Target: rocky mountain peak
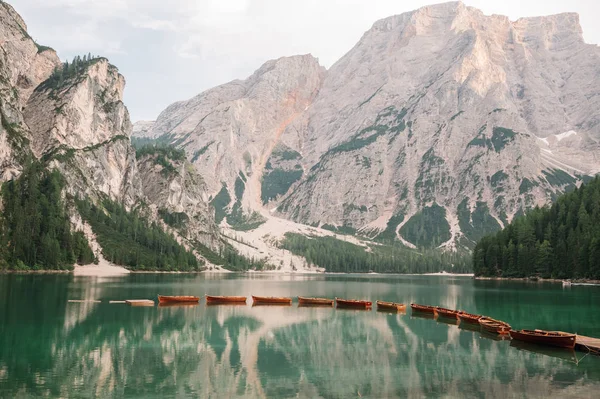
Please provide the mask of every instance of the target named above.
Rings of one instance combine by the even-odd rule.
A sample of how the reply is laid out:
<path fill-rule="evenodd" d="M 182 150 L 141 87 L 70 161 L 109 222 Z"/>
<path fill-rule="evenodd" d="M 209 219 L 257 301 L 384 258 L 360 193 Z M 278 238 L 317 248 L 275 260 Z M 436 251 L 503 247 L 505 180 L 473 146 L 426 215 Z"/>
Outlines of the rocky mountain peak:
<path fill-rule="evenodd" d="M 513 23 L 506 16 L 487 15 L 458 1 L 433 5 L 377 21 L 348 53 L 325 72 L 311 56 L 287 57 L 267 62 L 246 80 L 232 82 L 207 91 L 186 102 L 174 103 L 161 114 L 148 133 L 183 149 L 206 180 L 215 205 L 228 220 L 241 208 L 274 213 L 301 223 L 400 241 L 409 246 L 468 247 L 485 232 L 493 231 L 534 205 L 542 205 L 600 170 L 600 110 L 592 99 L 597 97 L 600 50 L 583 42 L 577 14 L 521 19 Z"/>
<path fill-rule="evenodd" d="M 39 156 L 60 146 L 76 149 L 81 149 L 103 143 L 118 136 L 129 136 L 132 128 L 127 110 L 122 101 L 125 79 L 106 58 L 98 58 L 87 62 L 76 71 L 67 71 L 67 64 L 60 67 L 53 76 L 37 87 L 31 96 L 24 111 L 25 120 L 31 131 L 33 152 Z"/>

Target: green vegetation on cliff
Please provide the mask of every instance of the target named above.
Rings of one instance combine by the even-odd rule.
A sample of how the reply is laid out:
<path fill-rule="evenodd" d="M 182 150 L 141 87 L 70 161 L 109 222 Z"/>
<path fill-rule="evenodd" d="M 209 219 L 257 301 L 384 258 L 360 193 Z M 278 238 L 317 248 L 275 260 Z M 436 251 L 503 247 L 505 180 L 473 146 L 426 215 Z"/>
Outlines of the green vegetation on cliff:
<path fill-rule="evenodd" d="M 324 268 L 329 272 L 367 272 L 372 271 L 380 273 L 427 273 L 443 271 L 457 273 L 471 273 L 470 259 L 463 253 L 442 252 L 438 250 L 430 250 L 418 251 L 395 245 L 369 245 L 369 252 L 363 247 L 331 237 L 308 237 L 294 233 L 286 233 L 285 238 L 279 245 L 297 255 L 305 257 L 308 262 Z"/>
<path fill-rule="evenodd" d="M 81 73 L 87 69 L 90 65 L 94 64 L 100 60 L 105 58 L 89 54 L 82 56 L 75 56 L 70 63 L 67 61 L 60 66 L 57 66 L 50 77 L 39 86 L 39 89 L 45 90 L 46 89 L 57 89 L 70 80 L 75 77 L 79 77 Z"/>
<path fill-rule="evenodd" d="M 170 234 L 164 231 L 155 223 L 150 223 L 136 211 L 128 212 L 122 205 L 107 199 L 102 202 L 101 207 L 95 205 L 86 200 L 78 200 L 77 203 L 80 214 L 91 226 L 102 249 L 104 257 L 111 262 L 124 266 L 133 270 L 152 270 L 171 271 L 175 270 L 190 271 L 200 271 L 203 267 L 203 263 L 197 260 L 195 256 L 185 248 Z"/>
<path fill-rule="evenodd" d="M 451 238 L 450 227 L 446 219 L 446 212 L 444 208 L 434 203 L 429 207 L 425 207 L 409 219 L 401 228 L 400 232 L 404 238 L 419 247 L 436 247 L 447 241 Z"/>
<path fill-rule="evenodd" d="M 36 162 L 26 166 L 18 179 L 6 182 L 2 187 L 2 203 L 3 209 L 0 219 L 0 269 L 17 270 L 41 269 L 64 270 L 71 269 L 74 263 L 86 264 L 94 262 L 94 255 L 83 232 L 71 232 L 70 222 L 61 193 L 65 181 L 58 171 L 49 172 Z"/>
<path fill-rule="evenodd" d="M 475 274 L 481 276 L 521 277 L 534 276 L 560 278 L 579 278 L 600 279 L 600 177 L 595 179 L 570 193 L 562 195 L 551 207 L 535 208 L 522 217 L 516 219 L 504 229 L 495 234 L 484 237 L 477 244 L 473 253 L 473 266 Z"/>

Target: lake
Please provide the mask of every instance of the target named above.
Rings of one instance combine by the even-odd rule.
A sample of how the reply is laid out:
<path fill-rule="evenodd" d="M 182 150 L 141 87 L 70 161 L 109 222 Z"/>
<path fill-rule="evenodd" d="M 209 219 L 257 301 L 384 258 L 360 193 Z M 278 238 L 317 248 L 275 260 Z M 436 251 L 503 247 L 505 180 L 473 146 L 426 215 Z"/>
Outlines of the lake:
<path fill-rule="evenodd" d="M 600 357 L 577 352 L 516 344 L 445 322 L 413 316 L 409 307 L 405 314 L 323 308 L 298 308 L 295 300 L 292 307 L 208 306 L 203 301 L 196 307 L 135 307 L 107 302 L 111 300 L 154 298 L 158 295 L 215 295 L 320 296 L 425 303 L 484 314 L 509 322 L 515 328 L 555 329 L 600 337 L 600 287 L 578 286 L 563 288 L 560 284 L 498 281 L 476 281 L 468 277 L 375 275 L 295 275 L 249 274 L 136 274 L 115 278 L 90 278 L 67 275 L 0 275 L 0 397 L 125 397 L 154 398 L 187 397 L 351 398 L 422 397 L 596 397 L 600 391 Z M 102 303 L 68 303 L 68 299 L 99 299 Z"/>

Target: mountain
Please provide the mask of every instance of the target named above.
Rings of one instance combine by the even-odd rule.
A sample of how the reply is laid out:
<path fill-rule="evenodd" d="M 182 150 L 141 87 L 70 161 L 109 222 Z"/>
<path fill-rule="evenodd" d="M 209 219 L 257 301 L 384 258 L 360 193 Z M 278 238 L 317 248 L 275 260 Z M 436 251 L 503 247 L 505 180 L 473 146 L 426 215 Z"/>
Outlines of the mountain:
<path fill-rule="evenodd" d="M 251 219 L 256 225 L 275 215 L 300 223 L 383 240 L 397 240 L 410 247 L 473 248 L 477 239 L 506 225 L 515 217 L 538 205 L 544 205 L 600 172 L 600 79 L 600 47 L 584 43 L 577 15 L 571 13 L 511 21 L 505 16 L 489 15 L 458 2 L 434 5 L 377 21 L 352 49 L 327 71 L 310 55 L 280 58 L 266 63 L 246 80 L 231 82 L 169 106 L 154 121 L 137 128 L 135 136 L 171 144 L 185 151 L 188 159 L 205 179 L 219 218 L 233 226 Z"/>
<path fill-rule="evenodd" d="M 600 177 L 595 179 L 569 193 L 562 195 L 550 207 L 534 209 L 524 216 L 516 219 L 497 234 L 484 237 L 476 245 L 473 255 L 473 265 L 476 276 L 525 277 L 535 276 L 547 278 L 557 278 L 600 279 Z"/>
<path fill-rule="evenodd" d="M 0 250 L 0 266 L 27 268 L 62 268 L 76 261 L 90 260 L 90 248 L 100 248 L 94 255 L 102 261 L 107 259 L 132 268 L 177 268 L 182 261 L 188 269 L 197 270 L 208 258 L 222 260 L 216 253 L 224 248 L 202 179 L 185 158 L 173 153 L 161 153 L 158 148 L 149 149 L 138 159 L 130 141 L 132 126 L 123 98 L 125 79 L 106 58 L 87 55 L 62 64 L 53 49 L 35 43 L 28 34 L 24 21 L 8 3 L 0 3 L 0 109 L 2 123 L 0 130 L 0 182 L 3 200 L 0 218 L 0 239 L 11 251 Z"/>

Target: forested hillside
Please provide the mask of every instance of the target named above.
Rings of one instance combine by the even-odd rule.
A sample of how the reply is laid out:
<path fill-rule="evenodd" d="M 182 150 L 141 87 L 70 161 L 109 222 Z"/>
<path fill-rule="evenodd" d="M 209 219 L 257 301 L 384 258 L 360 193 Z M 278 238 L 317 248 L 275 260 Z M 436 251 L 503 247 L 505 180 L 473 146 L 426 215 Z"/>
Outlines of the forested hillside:
<path fill-rule="evenodd" d="M 436 250 L 412 250 L 405 247 L 381 244 L 375 244 L 371 245 L 368 252 L 364 248 L 345 241 L 339 240 L 333 237 L 308 237 L 299 234 L 287 233 L 280 246 L 297 255 L 305 257 L 308 263 L 323 267 L 329 272 L 341 272 L 358 273 L 371 271 L 381 273 L 431 273 L 444 271 L 454 273 L 471 273 L 471 266 L 468 257 L 461 253 L 447 253 Z"/>
<path fill-rule="evenodd" d="M 167 270 L 200 271 L 203 266 L 203 262 L 198 261 L 193 254 L 177 242 L 171 234 L 165 232 L 155 223 L 150 223 L 135 211 L 129 212 L 121 205 L 113 201 L 105 200 L 100 208 L 86 200 L 77 201 L 80 214 L 91 226 L 102 248 L 104 257 L 111 262 L 125 266 L 133 270 Z"/>
<path fill-rule="evenodd" d="M 5 269 L 12 270 L 71 269 L 74 263 L 86 264 L 94 261 L 94 255 L 83 232 L 72 232 L 69 219 L 61 193 L 65 181 L 58 171 L 50 172 L 42 167 L 41 163 L 35 162 L 26 167 L 18 179 L 4 183 L 2 187 L 2 202 L 3 210 L 0 215 L 0 270 Z"/>
<path fill-rule="evenodd" d="M 481 276 L 523 277 L 536 276 L 547 278 L 567 278 L 600 279 L 600 177 L 596 178 L 572 192 L 561 196 L 550 208 L 536 208 L 522 217 L 518 218 L 500 232 L 482 238 L 476 246 L 473 255 L 473 264 L 475 275 Z"/>

